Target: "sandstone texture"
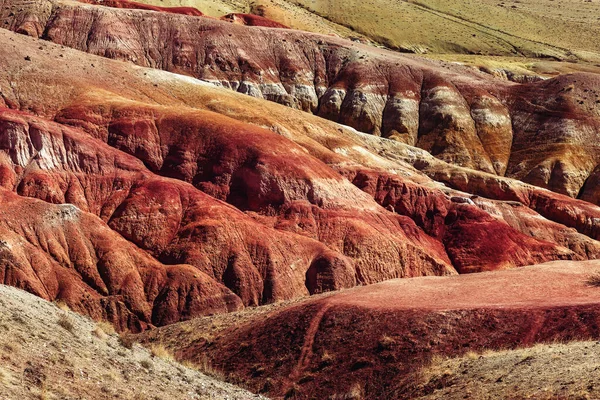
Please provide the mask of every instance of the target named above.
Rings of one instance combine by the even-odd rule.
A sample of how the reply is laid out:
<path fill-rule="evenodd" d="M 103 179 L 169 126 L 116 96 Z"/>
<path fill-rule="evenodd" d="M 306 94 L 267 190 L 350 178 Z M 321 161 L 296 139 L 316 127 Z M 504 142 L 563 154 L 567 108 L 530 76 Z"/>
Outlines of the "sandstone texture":
<path fill-rule="evenodd" d="M 192 76 L 246 94 L 309 112 L 367 133 L 390 138 L 424 149 L 440 159 L 461 166 L 517 179 L 570 196 L 596 200 L 585 184 L 600 163 L 597 145 L 600 83 L 596 74 L 580 73 L 524 84 L 497 80 L 469 68 L 408 57 L 331 37 L 280 29 L 250 28 L 211 19 L 168 13 L 82 5 L 54 0 L 33 3 L 10 0 L 0 15 L 0 23 L 6 28 L 94 54 Z"/>
<path fill-rule="evenodd" d="M 587 284 L 593 274 L 600 273 L 600 166 L 600 76 L 592 70 L 552 77 L 504 79 L 468 66 L 403 55 L 341 38 L 293 30 L 264 17 L 243 12 L 210 18 L 194 7 L 169 8 L 132 1 L 0 0 L 0 105 L 0 283 L 23 290 L 139 336 L 145 343 L 166 345 L 179 357 L 275 398 L 407 398 L 428 393 L 428 386 L 413 386 L 421 368 L 440 358 L 493 348 L 512 348 L 547 341 L 598 337 L 598 289 Z"/>

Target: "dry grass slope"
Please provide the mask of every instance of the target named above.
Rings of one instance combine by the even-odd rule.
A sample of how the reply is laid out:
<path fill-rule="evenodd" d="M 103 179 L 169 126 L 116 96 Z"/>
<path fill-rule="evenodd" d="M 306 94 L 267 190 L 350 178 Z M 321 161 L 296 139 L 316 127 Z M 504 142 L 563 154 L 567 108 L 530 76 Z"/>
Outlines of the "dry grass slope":
<path fill-rule="evenodd" d="M 412 397 L 423 399 L 519 399 L 529 398 L 540 399 L 597 399 L 600 395 L 600 379 L 596 371 L 600 368 L 600 342 L 593 341 L 567 343 L 541 344 L 532 347 L 502 351 L 489 351 L 481 354 L 469 353 L 462 357 L 447 359 L 435 357 L 429 365 L 420 372 L 420 384 Z"/>
<path fill-rule="evenodd" d="M 236 387 L 216 380 L 175 362 L 172 355 L 161 346 L 155 346 L 149 351 L 133 341 L 129 347 L 123 346 L 111 325 L 105 322 L 95 323 L 88 319 L 68 311 L 61 310 L 57 306 L 17 289 L 0 285 L 0 398 L 4 400 L 105 399 L 145 400 L 174 399 L 257 399 L 261 398 Z"/>
<path fill-rule="evenodd" d="M 278 21 L 294 28 L 347 37 L 364 37 L 391 48 L 409 52 L 443 54 L 468 54 L 539 57 L 600 62 L 600 4 L 596 1 L 568 0 L 467 0 L 463 1 L 447 0 L 408 0 L 391 2 L 387 0 L 216 0 L 141 0 L 148 4 L 176 6 L 184 5 L 197 7 L 209 15 L 218 16 L 231 12 L 257 13 Z"/>

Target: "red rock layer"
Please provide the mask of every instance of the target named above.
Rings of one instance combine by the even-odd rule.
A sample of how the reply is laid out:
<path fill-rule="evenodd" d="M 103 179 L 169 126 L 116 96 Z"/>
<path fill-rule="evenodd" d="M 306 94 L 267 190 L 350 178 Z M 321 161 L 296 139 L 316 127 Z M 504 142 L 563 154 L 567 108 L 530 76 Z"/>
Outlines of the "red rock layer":
<path fill-rule="evenodd" d="M 274 28 L 279 28 L 288 29 L 290 28 L 275 21 L 269 19 L 258 15 L 250 14 L 232 13 L 221 17 L 222 20 L 230 22 L 237 24 L 249 26 L 254 26 Z"/>
<path fill-rule="evenodd" d="M 193 16 L 205 16 L 202 12 L 195 8 L 191 7 L 163 7 L 150 5 L 128 0 L 79 0 L 80 2 L 99 5 L 116 8 L 133 9 L 146 10 Z"/>
<path fill-rule="evenodd" d="M 0 83 L 2 104 L 44 117 L 8 110 L 2 111 L 2 185 L 9 190 L 50 203 L 69 203 L 102 219 L 120 237 L 164 265 L 188 265 L 204 274 L 209 284 L 239 298 L 237 304 L 254 305 L 394 278 L 499 269 L 558 259 L 584 259 L 598 257 L 598 242 L 564 227 L 573 225 L 593 238 L 598 207 L 526 185 L 516 181 L 446 164 L 420 150 L 396 142 L 361 134 L 312 115 L 222 89 L 185 77 L 101 58 L 6 31 L 0 34 Z M 210 307 L 196 307 L 191 313 L 182 312 L 187 301 L 202 304 L 203 293 L 175 298 L 182 308 L 166 309 L 142 320 L 146 324 L 165 324 L 215 311 Z M 485 191 L 490 199 L 517 200 L 531 207 L 513 207 L 505 202 L 483 199 L 441 185 L 413 168 L 410 164 L 451 187 L 474 193 Z M 545 219 L 531 209 L 539 208 L 544 195 L 561 211 Z M 115 316 L 124 327 L 127 312 Z M 77 306 L 81 298 L 67 298 Z"/>
<path fill-rule="evenodd" d="M 239 124 L 214 114 L 212 129 L 179 138 L 188 154 L 194 150 L 190 140 L 202 138 L 195 151 L 208 151 L 197 155 L 193 164 L 207 171 L 203 181 L 199 174 L 186 177 L 219 197 L 240 196 L 249 207 L 278 209 L 281 219 L 275 224 L 278 229 L 267 228 L 231 207 L 212 198 L 180 180 L 155 177 L 136 159 L 88 137 L 84 133 L 30 116 L 5 109 L 0 114 L 1 149 L 6 156 L 2 163 L 2 181 L 4 186 L 25 196 L 38 198 L 50 203 L 71 203 L 71 207 L 98 215 L 118 234 L 168 264 L 186 264 L 190 271 L 197 271 L 213 286 L 220 287 L 219 282 L 230 288 L 233 294 L 223 287 L 226 299 L 236 305 L 256 305 L 297 296 L 354 286 L 357 282 L 370 283 L 394 277 L 450 273 L 454 271 L 440 246 L 416 227 L 411 220 L 396 217 L 382 210 L 356 215 L 342 209 L 321 209 L 306 200 L 285 199 L 286 196 L 316 196 L 310 199 L 318 204 L 321 187 L 312 187 L 320 171 L 326 185 L 344 184 L 315 159 L 295 160 L 286 149 L 286 156 L 272 158 L 278 140 L 294 151 L 294 144 L 272 133 L 269 138 L 270 152 L 261 156 L 262 148 L 249 146 L 249 142 L 266 134 L 257 129 L 245 136 L 239 132 L 225 144 L 229 134 L 227 128 L 245 129 Z M 127 321 L 127 310 L 108 316 L 122 327 L 140 329 L 150 323 L 161 325 L 216 311 L 210 304 L 211 296 L 201 291 L 189 293 L 167 286 L 166 293 L 180 293 L 183 298 L 170 300 L 172 294 L 152 300 L 159 310 L 147 315 L 136 325 Z M 206 118 L 206 112 L 198 112 L 202 118 L 183 120 L 164 116 L 159 125 L 164 144 L 168 144 L 170 134 L 173 148 L 164 148 L 166 169 L 162 173 L 184 180 L 177 172 L 188 171 L 179 156 L 186 152 L 176 145 L 178 134 L 173 125 L 184 123 L 188 130 Z M 123 143 L 135 143 L 140 138 L 126 133 L 146 134 L 143 129 L 121 131 L 114 127 L 122 125 L 107 122 L 111 135 L 103 138 L 118 147 Z M 74 294 L 56 291 L 43 294 L 49 299 L 62 298 L 76 309 L 88 309 L 81 306 L 81 292 Z M 7 279 L 5 283 L 30 289 L 21 279 Z M 294 170 L 294 164 L 309 170 L 313 163 L 312 177 Z M 228 186 L 242 173 L 244 186 Z M 188 311 L 187 302 L 208 303 Z M 93 242 L 87 251 L 103 251 Z M 210 149 L 228 150 L 220 157 Z M 199 163 L 200 159 L 213 160 L 206 167 Z M 115 290 L 106 289 L 100 295 L 112 295 Z M 65 252 L 71 254 L 81 251 L 76 248 Z M 43 250 L 56 257 L 48 248 L 41 246 Z M 305 212 L 305 222 L 297 219 Z M 15 272 L 7 267 L 6 276 Z M 98 290 L 96 283 L 87 290 Z M 304 235 L 285 233 L 292 230 Z M 321 243 L 305 236 L 315 236 Z M 277 176 L 270 172 L 287 173 Z M 78 268 L 67 263 L 66 268 Z M 142 155 L 152 152 L 139 150 Z M 68 281 L 60 284 L 75 285 Z"/>
<path fill-rule="evenodd" d="M 108 8 L 79 6 L 57 0 L 29 3 L 18 0 L 10 0 L 0 16 L 3 25 L 13 30 L 99 55 L 194 76 L 240 92 L 310 112 L 368 133 L 380 135 L 423 148 L 440 159 L 458 165 L 516 178 L 572 197 L 597 198 L 586 181 L 599 166 L 597 142 L 600 81 L 595 74 L 576 74 L 544 81 L 522 84 L 500 81 L 467 68 L 406 57 L 334 38 L 293 31 L 261 29 L 228 24 L 214 20 L 161 13 L 144 15 Z"/>
<path fill-rule="evenodd" d="M 223 329 L 209 339 L 181 332 L 194 332 L 194 323 L 207 323 L 202 321 L 184 323 L 189 325 L 162 328 L 142 335 L 142 341 L 162 343 L 173 349 L 183 359 L 206 363 L 206 358 L 232 380 L 243 380 L 254 392 L 262 392 L 273 398 L 325 398 L 359 392 L 362 398 L 373 399 L 410 398 L 420 367 L 435 356 L 446 357 L 492 349 L 517 348 L 543 342 L 594 339 L 600 335 L 597 288 L 586 285 L 587 274 L 598 271 L 598 262 L 580 263 L 558 262 L 516 270 L 451 277 L 396 280 L 309 300 L 252 317 L 241 318 L 242 322 Z"/>

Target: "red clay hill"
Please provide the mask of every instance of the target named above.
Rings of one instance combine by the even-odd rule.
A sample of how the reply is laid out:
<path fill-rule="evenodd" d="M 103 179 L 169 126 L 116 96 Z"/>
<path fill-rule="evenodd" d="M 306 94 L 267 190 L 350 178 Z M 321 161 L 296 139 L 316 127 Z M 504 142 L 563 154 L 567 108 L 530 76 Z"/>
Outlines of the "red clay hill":
<path fill-rule="evenodd" d="M 198 9 L 191 7 L 167 7 L 155 6 L 128 0 L 78 0 L 83 3 L 100 5 L 108 7 L 143 10 L 162 12 L 194 16 L 203 16 L 204 14 Z"/>
<path fill-rule="evenodd" d="M 595 185 L 599 166 L 597 142 L 600 83 L 596 74 L 574 74 L 525 84 L 503 81 L 467 67 L 405 56 L 332 37 L 288 30 L 232 25 L 217 20 L 169 13 L 117 9 L 50 0 L 35 2 L 12 0 L 6 2 L 0 16 L 3 27 L 90 53 L 196 77 L 233 90 L 313 113 L 321 117 L 353 127 L 362 132 L 393 139 L 426 150 L 441 160 L 465 167 L 517 179 L 567 195 L 598 203 Z"/>
<path fill-rule="evenodd" d="M 327 36 L 271 27 L 259 18 L 234 16 L 232 23 L 202 16 L 195 11 L 169 10 L 120 1 L 102 5 L 58 0 L 27 1 L 5 0 L 0 13 L 0 87 L 0 283 L 15 286 L 49 300 L 61 300 L 77 312 L 112 322 L 119 330 L 138 332 L 197 318 L 206 329 L 221 318 L 232 322 L 212 338 L 199 340 L 184 323 L 149 335 L 166 341 L 179 356 L 202 363 L 201 354 L 226 374 L 274 397 L 323 397 L 357 391 L 369 398 L 410 397 L 412 373 L 435 354 L 456 355 L 474 349 L 516 346 L 546 340 L 598 336 L 597 289 L 585 286 L 586 275 L 596 272 L 600 252 L 599 143 L 600 125 L 600 78 L 593 74 L 574 74 L 523 84 L 498 79 L 467 67 L 410 57 Z M 294 304 L 271 308 L 268 315 L 251 307 L 283 302 Z M 520 268 L 553 261 L 557 264 Z"/>
<path fill-rule="evenodd" d="M 200 319 L 150 331 L 137 337 L 147 344 L 162 344 L 174 351 L 178 358 L 213 367 L 224 372 L 231 381 L 242 382 L 255 392 L 267 393 L 270 398 L 331 398 L 408 399 L 429 393 L 452 382 L 452 375 L 424 387 L 420 369 L 433 359 L 491 350 L 520 348 L 541 342 L 563 342 L 598 338 L 600 323 L 598 288 L 585 283 L 590 273 L 599 273 L 600 264 L 594 261 L 585 263 L 557 262 L 515 270 L 447 277 L 431 277 L 395 280 L 263 310 L 237 313 L 227 318 Z M 469 398 L 481 398 L 476 394 L 462 393 Z"/>
<path fill-rule="evenodd" d="M 65 299 L 73 308 L 136 330 L 213 313 L 403 277 L 452 274 L 510 268 L 559 259 L 585 260 L 599 257 L 598 225 L 600 210 L 597 206 L 508 178 L 447 163 L 413 146 L 367 134 L 305 112 L 222 88 L 189 77 L 104 58 L 20 34 L 2 31 L 0 80 L 2 115 L 2 186 L 24 198 L 35 198 L 50 204 L 70 204 L 106 226 L 136 254 L 142 252 L 164 268 L 175 265 L 198 274 L 188 281 L 184 274 L 171 286 L 162 280 L 160 290 L 143 279 L 135 284 L 136 303 L 129 294 L 129 280 L 112 282 L 98 254 L 85 260 L 85 269 L 96 270 L 94 281 L 81 271 L 77 254 L 90 252 L 94 245 L 71 248 L 67 232 L 60 253 L 45 240 L 32 242 L 57 267 L 75 271 L 65 283 L 56 278 L 53 290 L 41 290 L 45 280 L 29 268 L 7 264 L 2 276 L 15 277 L 15 269 L 29 271 L 4 282 L 34 291 L 47 299 Z M 483 77 L 467 71 L 449 71 L 442 66 L 406 59 L 406 67 L 423 74 L 447 76 L 492 87 Z M 277 30 L 239 26 L 197 17 L 175 16 L 216 25 L 210 30 L 226 30 L 243 36 L 247 32 L 266 38 Z M 88 52 L 104 46 L 106 56 L 115 56 L 106 32 L 94 29 L 87 46 Z M 42 21 L 45 14 L 42 9 L 11 19 L 11 26 L 21 33 L 33 20 Z M 81 4 L 79 12 L 110 18 L 121 10 Z M 52 11 L 54 24 L 73 6 L 70 2 Z M 155 15 L 160 22 L 168 14 L 143 12 L 140 22 Z M 58 289 L 63 285 L 84 287 L 76 291 Z M 59 35 L 60 29 L 50 27 L 45 34 Z M 96 299 L 93 306 L 86 305 L 88 295 Z M 17 231 L 28 238 L 28 229 Z M 590 113 L 586 120 L 595 123 Z"/>
<path fill-rule="evenodd" d="M 185 15 L 190 16 L 202 16 L 210 19 L 195 7 L 164 7 L 151 5 L 127 0 L 77 0 L 83 3 L 98 5 L 115 8 L 144 10 Z M 239 13 L 231 13 L 220 17 L 221 20 L 241 25 L 289 29 L 287 26 L 259 15 Z"/>

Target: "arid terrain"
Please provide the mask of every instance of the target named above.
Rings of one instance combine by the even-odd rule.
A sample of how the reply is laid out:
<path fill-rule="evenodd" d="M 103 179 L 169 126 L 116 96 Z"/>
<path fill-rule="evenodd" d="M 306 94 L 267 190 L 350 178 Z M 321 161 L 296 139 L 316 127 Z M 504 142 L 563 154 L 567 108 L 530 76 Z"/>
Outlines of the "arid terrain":
<path fill-rule="evenodd" d="M 526 56 L 600 62 L 600 47 L 598 20 L 600 13 L 600 5 L 595 1 L 573 0 L 521 0 L 517 1 L 471 0 L 457 2 L 452 0 L 398 0 L 394 1 L 378 0 L 363 1 L 355 0 L 172 0 L 143 0 L 140 2 L 154 5 L 189 6 L 202 10 L 208 15 L 216 17 L 230 13 L 253 13 L 262 15 L 296 29 L 371 41 L 384 46 L 406 52 L 442 54 L 472 54 L 506 56 Z"/>
<path fill-rule="evenodd" d="M 249 400 L 263 398 L 204 375 L 189 367 L 176 363 L 168 353 L 156 347 L 152 350 L 145 349 L 137 343 L 129 345 L 123 343 L 110 324 L 104 323 L 97 324 L 86 318 L 20 290 L 0 285 L 0 361 L 0 393 L 3 399 L 62 399 L 120 399 L 133 400 L 168 399 L 211 400 L 216 399 Z"/>
<path fill-rule="evenodd" d="M 559 385 L 550 385 L 548 377 L 539 377 L 541 387 L 511 389 L 503 385 L 492 385 L 484 375 L 485 388 L 468 379 L 477 377 L 479 367 L 473 359 L 473 353 L 486 353 L 490 360 L 495 350 L 516 349 L 522 354 L 535 343 L 559 343 L 596 338 L 600 332 L 597 304 L 600 288 L 590 285 L 589 279 L 600 272 L 600 263 L 594 261 L 585 263 L 557 262 L 513 270 L 447 277 L 431 277 L 393 280 L 371 286 L 352 289 L 299 302 L 186 322 L 150 331 L 141 335 L 147 345 L 164 345 L 182 359 L 203 362 L 207 356 L 211 364 L 224 371 L 231 381 L 240 383 L 256 392 L 265 391 L 275 398 L 292 397 L 308 398 L 334 394 L 341 398 L 355 393 L 372 398 L 412 398 L 427 395 L 437 398 L 466 395 L 465 388 L 471 388 L 471 398 L 478 399 L 478 388 L 490 398 L 513 398 L 518 394 L 535 394 L 545 388 L 547 397 L 565 395 L 586 394 L 590 399 L 598 396 L 599 387 L 582 386 L 580 380 L 566 381 Z M 560 360 L 551 376 L 574 375 L 567 362 Z M 464 377 L 457 371 L 466 359 L 448 359 L 463 355 L 470 363 Z M 515 358 L 518 352 L 504 351 Z M 448 377 L 442 377 L 446 369 L 451 370 Z M 497 374 L 510 372 L 497 370 Z"/>
<path fill-rule="evenodd" d="M 269 398 L 398 399 L 428 396 L 505 398 L 598 395 L 594 381 L 584 387 L 574 378 L 556 386 L 548 376 L 520 382 L 509 365 L 524 352 L 546 352 L 541 344 L 598 340 L 600 252 L 600 73 L 595 18 L 600 18 L 597 2 L 554 1 L 480 2 L 350 2 L 341 7 L 327 1 L 247 1 L 0 0 L 0 284 L 18 288 L 114 328 L 126 343 L 139 341 L 153 351 Z M 163 398 L 181 398 L 206 378 L 195 373 L 184 386 L 170 369 L 162 375 L 175 386 L 157 380 Z M 118 389 L 101 377 L 118 373 L 93 364 L 106 397 Z M 41 326 L 61 313 L 40 300 Z M 494 362 L 507 364 L 506 381 L 491 382 Z M 64 397 L 97 398 L 88 385 Z M 133 396 L 145 380 L 136 377 L 122 397 Z M 10 307 L 25 294 L 6 288 Z M 122 362 L 148 355 L 138 345 Z M 17 376 L 25 364 L 12 363 L 7 376 Z M 19 385 L 0 395 L 15 398 Z M 6 320 L 8 331 L 24 328 Z M 555 362 L 556 375 L 568 364 Z M 575 353 L 588 344 L 573 343 Z M 41 385 L 31 396 L 45 395 Z M 546 360 L 557 352 L 548 348 Z"/>

